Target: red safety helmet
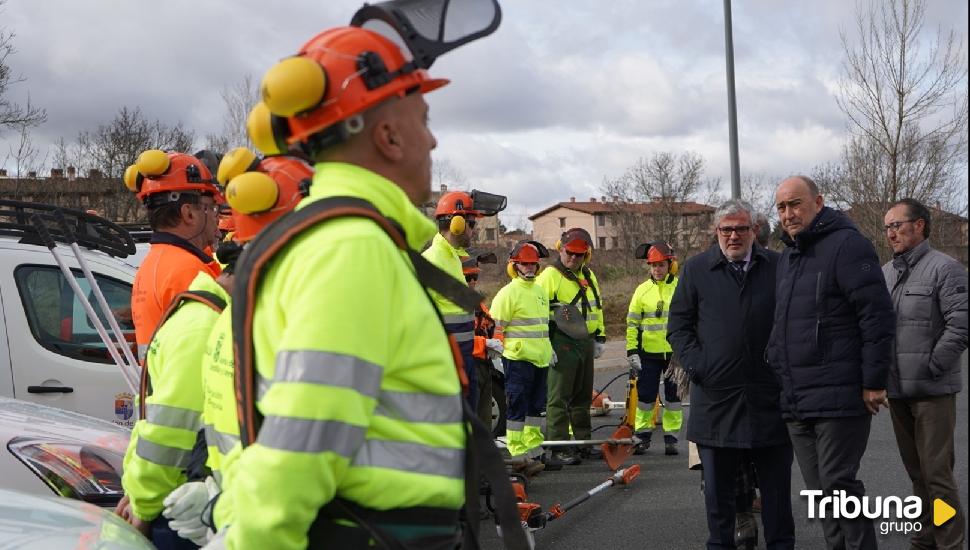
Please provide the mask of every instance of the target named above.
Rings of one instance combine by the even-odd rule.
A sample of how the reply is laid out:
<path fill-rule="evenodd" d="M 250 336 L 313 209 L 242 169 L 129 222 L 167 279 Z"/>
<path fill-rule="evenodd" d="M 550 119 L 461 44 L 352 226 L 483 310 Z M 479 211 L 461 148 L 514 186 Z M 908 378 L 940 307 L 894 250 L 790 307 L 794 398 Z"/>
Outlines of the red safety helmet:
<path fill-rule="evenodd" d="M 361 128 L 359 122 L 352 125 L 348 119 L 394 96 L 403 97 L 414 89 L 426 94 L 447 84 L 448 80 L 431 78 L 425 70 L 407 62 L 400 48 L 386 37 L 371 30 L 355 27 L 339 27 L 321 32 L 301 47 L 297 54 L 278 63 L 264 75 L 261 85 L 262 102 L 253 107 L 247 122 L 249 134 L 257 148 L 267 154 L 286 153 L 289 145 L 313 141 L 316 148 L 339 142 Z M 347 127 L 338 123 L 348 121 Z"/>
<path fill-rule="evenodd" d="M 177 201 L 183 192 L 191 192 L 213 196 L 218 204 L 224 204 L 224 199 L 206 163 L 200 157 L 178 152 L 166 152 L 152 148 L 141 153 L 134 164 L 129 166 L 124 172 L 123 180 L 127 188 L 135 193 L 139 200 L 148 206 L 156 206 L 169 202 Z"/>
<path fill-rule="evenodd" d="M 548 249 L 538 241 L 524 240 L 517 242 L 510 253 L 507 268 L 507 272 L 510 277 L 514 278 L 518 276 L 518 271 L 514 268 L 515 264 L 538 264 L 540 259 L 549 257 Z"/>
<path fill-rule="evenodd" d="M 474 202 L 472 196 L 468 193 L 461 191 L 451 191 L 442 195 L 437 204 L 434 215 L 436 219 L 458 215 L 465 217 L 482 217 L 483 213 L 474 209 Z"/>
<path fill-rule="evenodd" d="M 306 196 L 307 182 L 312 178 L 313 170 L 307 163 L 294 157 L 276 156 L 259 160 L 254 153 L 244 148 L 237 148 L 226 155 L 220 165 L 218 172 L 221 181 L 226 181 L 226 199 L 232 209 L 232 214 L 236 229 L 232 239 L 241 242 L 246 242 L 252 239 L 266 226 L 294 208 Z"/>
<path fill-rule="evenodd" d="M 571 228 L 562 234 L 560 241 L 557 245 L 557 249 L 562 248 L 569 252 L 578 254 L 590 252 L 593 247 L 593 242 L 591 236 L 585 229 L 579 228 Z"/>
<path fill-rule="evenodd" d="M 646 261 L 650 263 L 674 260 L 676 257 L 672 249 L 667 243 L 658 242 L 651 245 L 647 254 Z"/>

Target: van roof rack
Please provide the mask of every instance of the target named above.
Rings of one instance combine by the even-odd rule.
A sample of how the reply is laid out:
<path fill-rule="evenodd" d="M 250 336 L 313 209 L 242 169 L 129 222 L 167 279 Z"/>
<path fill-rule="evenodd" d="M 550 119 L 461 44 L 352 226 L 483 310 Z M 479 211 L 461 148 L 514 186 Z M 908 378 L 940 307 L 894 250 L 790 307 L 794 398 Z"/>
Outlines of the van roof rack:
<path fill-rule="evenodd" d="M 132 223 L 119 223 L 118 225 L 127 231 L 135 243 L 150 243 L 153 233 L 153 231 L 150 225 L 146 223 L 130 222 Z"/>
<path fill-rule="evenodd" d="M 115 257 L 123 258 L 136 253 L 135 243 L 128 231 L 117 224 L 99 216 L 79 210 L 44 204 L 4 199 L 0 199 L 0 235 L 18 237 L 20 243 L 44 245 L 36 227 L 31 222 L 31 217 L 36 214 L 44 221 L 52 238 L 57 242 L 70 243 L 70 237 L 66 235 L 59 222 L 56 213 L 60 212 L 73 232 L 79 246 L 92 250 L 101 251 Z"/>

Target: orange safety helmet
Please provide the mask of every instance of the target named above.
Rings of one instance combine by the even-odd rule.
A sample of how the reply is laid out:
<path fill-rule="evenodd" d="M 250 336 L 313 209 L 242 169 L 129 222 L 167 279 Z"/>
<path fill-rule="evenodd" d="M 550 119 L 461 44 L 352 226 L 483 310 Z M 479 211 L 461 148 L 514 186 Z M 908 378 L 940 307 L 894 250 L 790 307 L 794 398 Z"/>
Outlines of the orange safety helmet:
<path fill-rule="evenodd" d="M 647 264 L 657 262 L 668 261 L 670 265 L 669 270 L 669 275 L 677 275 L 679 271 L 679 264 L 675 253 L 672 246 L 667 243 L 660 241 L 652 242 L 640 244 L 635 251 L 635 258 L 646 260 Z"/>
<path fill-rule="evenodd" d="M 218 174 L 221 181 L 226 181 L 226 199 L 232 209 L 232 215 L 236 228 L 233 238 L 238 242 L 248 242 L 270 223 L 293 209 L 306 195 L 307 184 L 313 176 L 313 170 L 308 164 L 298 158 L 281 156 L 258 159 L 254 153 L 245 148 L 237 148 L 226 155 L 220 164 Z"/>
<path fill-rule="evenodd" d="M 177 201 L 183 192 L 191 192 L 212 195 L 218 204 L 224 204 L 224 199 L 206 163 L 198 156 L 175 152 L 166 152 L 152 148 L 141 153 L 134 164 L 129 166 L 124 173 L 123 180 L 127 188 L 136 193 L 137 197 L 148 207 L 158 206 L 167 202 Z"/>
<path fill-rule="evenodd" d="M 593 247 L 593 242 L 589 232 L 581 228 L 572 228 L 562 233 L 560 240 L 557 243 L 556 248 L 560 250 L 564 249 L 569 252 L 577 254 L 586 253 L 588 256 L 591 252 Z"/>
<path fill-rule="evenodd" d="M 443 218 L 458 215 L 465 217 L 483 217 L 483 213 L 474 209 L 474 200 L 470 194 L 462 191 L 451 191 L 442 195 L 437 204 L 434 214 L 435 218 Z"/>
<path fill-rule="evenodd" d="M 308 155 L 341 141 L 363 129 L 362 121 L 355 116 L 391 97 L 402 97 L 414 90 L 428 93 L 447 84 L 448 80 L 431 78 L 425 70 L 406 60 L 400 48 L 386 37 L 371 30 L 355 27 L 339 27 L 321 32 L 301 47 L 297 54 L 278 63 L 264 75 L 261 85 L 262 101 L 252 109 L 247 122 L 249 134 L 256 147 L 265 154 L 279 154 L 287 152 L 290 145 L 299 144 Z"/>
<path fill-rule="evenodd" d="M 541 258 L 545 258 L 549 256 L 548 249 L 538 241 L 525 240 L 517 242 L 510 253 L 507 268 L 507 273 L 511 278 L 515 278 L 520 275 L 513 265 L 518 264 L 538 264 Z"/>

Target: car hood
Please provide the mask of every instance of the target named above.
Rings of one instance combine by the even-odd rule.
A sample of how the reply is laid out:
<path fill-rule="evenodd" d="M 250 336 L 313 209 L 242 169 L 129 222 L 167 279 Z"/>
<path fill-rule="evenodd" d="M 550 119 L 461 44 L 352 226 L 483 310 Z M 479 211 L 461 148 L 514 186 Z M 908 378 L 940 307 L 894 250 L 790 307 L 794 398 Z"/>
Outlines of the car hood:
<path fill-rule="evenodd" d="M 93 505 L 65 498 L 32 496 L 22 493 L 0 489 L 0 538 L 3 548 L 13 550 L 22 549 L 41 550 L 71 548 L 97 548 L 101 550 L 149 550 L 154 548 L 142 535 L 112 512 Z"/>
<path fill-rule="evenodd" d="M 72 440 L 87 443 L 96 442 L 101 446 L 125 452 L 131 431 L 110 422 L 74 412 L 15 399 L 0 397 L 0 441 L 6 441 L 15 436 L 41 436 L 56 437 L 63 440 Z"/>

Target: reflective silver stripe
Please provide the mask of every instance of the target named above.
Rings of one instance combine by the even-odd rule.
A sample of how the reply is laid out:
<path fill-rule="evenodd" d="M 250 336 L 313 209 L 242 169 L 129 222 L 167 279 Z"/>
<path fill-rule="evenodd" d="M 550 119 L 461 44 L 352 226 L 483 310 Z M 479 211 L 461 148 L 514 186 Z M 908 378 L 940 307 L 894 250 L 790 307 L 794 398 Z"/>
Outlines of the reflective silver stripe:
<path fill-rule="evenodd" d="M 533 417 L 527 416 L 525 420 L 525 425 L 535 427 L 542 427 L 544 423 L 544 419 L 541 417 Z"/>
<path fill-rule="evenodd" d="M 277 354 L 274 382 L 293 382 L 342 387 L 353 389 L 364 395 L 374 398 L 378 395 L 383 371 L 382 367 L 354 356 L 321 351 L 301 350 L 297 351 L 284 351 Z"/>
<path fill-rule="evenodd" d="M 654 408 L 655 402 L 653 402 L 646 404 L 642 402 L 638 402 L 637 407 L 640 411 L 647 413 L 652 413 Z"/>
<path fill-rule="evenodd" d="M 594 321 L 599 320 L 599 314 L 595 313 L 590 313 L 586 319 L 588 321 Z"/>
<path fill-rule="evenodd" d="M 627 317 L 628 320 L 640 320 L 643 316 L 639 313 L 632 312 L 628 312 Z"/>
<path fill-rule="evenodd" d="M 159 444 L 148 440 L 143 437 L 139 437 L 136 446 L 136 455 L 145 460 L 160 465 L 173 467 L 184 468 L 188 466 L 191 453 L 191 450 L 188 450 Z"/>
<path fill-rule="evenodd" d="M 313 453 L 332 452 L 350 459 L 363 441 L 366 430 L 362 427 L 337 421 L 327 421 L 288 417 L 266 416 L 258 436 L 258 443 L 264 446 L 286 451 Z"/>
<path fill-rule="evenodd" d="M 268 391 L 271 385 L 271 382 L 257 373 L 256 375 L 257 393 L 257 401 L 261 401 L 262 399 Z"/>
<path fill-rule="evenodd" d="M 437 395 L 422 393 L 413 393 L 382 391 L 379 396 L 375 414 L 412 423 L 434 423 L 438 424 L 453 423 L 460 423 L 462 419 L 462 409 L 459 395 Z"/>
<path fill-rule="evenodd" d="M 506 339 L 517 338 L 523 339 L 532 338 L 548 338 L 548 330 L 537 331 L 533 332 L 524 331 L 518 330 L 520 331 L 505 331 L 504 335 Z"/>
<path fill-rule="evenodd" d="M 222 455 L 227 455 L 240 440 L 238 436 L 226 433 L 220 432 L 212 425 L 204 425 L 207 446 L 215 446 Z"/>
<path fill-rule="evenodd" d="M 531 318 L 529 319 L 517 319 L 509 321 L 505 326 L 521 326 L 540 325 L 544 325 L 548 324 L 548 318 Z"/>
<path fill-rule="evenodd" d="M 464 313 L 460 314 L 450 314 L 442 315 L 443 322 L 446 324 L 450 324 L 469 323 L 474 321 L 474 317 L 473 314 Z"/>
<path fill-rule="evenodd" d="M 627 327 L 632 328 L 638 328 L 640 327 L 640 323 L 634 322 L 633 323 L 632 321 L 627 323 Z"/>
<path fill-rule="evenodd" d="M 149 346 L 148 344 L 137 344 L 137 350 L 138 360 L 143 364 L 146 357 Z"/>
<path fill-rule="evenodd" d="M 474 339 L 474 332 L 472 331 L 465 332 L 453 333 L 452 334 L 455 338 L 455 342 L 465 342 L 470 341 Z"/>
<path fill-rule="evenodd" d="M 679 402 L 667 402 L 665 406 L 665 408 L 672 412 L 678 412 L 682 410 L 682 403 L 678 401 Z"/>
<path fill-rule="evenodd" d="M 149 423 L 162 426 L 187 430 L 195 432 L 199 430 L 201 426 L 201 413 L 190 409 L 165 405 L 156 403 L 149 403 L 147 406 L 146 419 Z"/>
<path fill-rule="evenodd" d="M 417 473 L 447 477 L 455 479 L 463 479 L 464 469 L 464 450 L 456 449 L 433 447 L 417 443 L 396 441 L 376 440 L 366 440 L 353 460 L 354 466 L 387 468 L 412 473 Z"/>
<path fill-rule="evenodd" d="M 647 312 L 644 317 L 649 319 L 664 318 L 669 317 L 669 312 L 665 310 L 658 315 L 655 311 Z"/>
<path fill-rule="evenodd" d="M 507 423 L 507 429 L 509 430 L 522 431 L 525 426 L 525 421 L 513 421 L 509 420 Z"/>
<path fill-rule="evenodd" d="M 666 330 L 667 323 L 660 324 L 655 324 L 643 325 L 643 330 L 648 331 L 657 331 Z"/>

